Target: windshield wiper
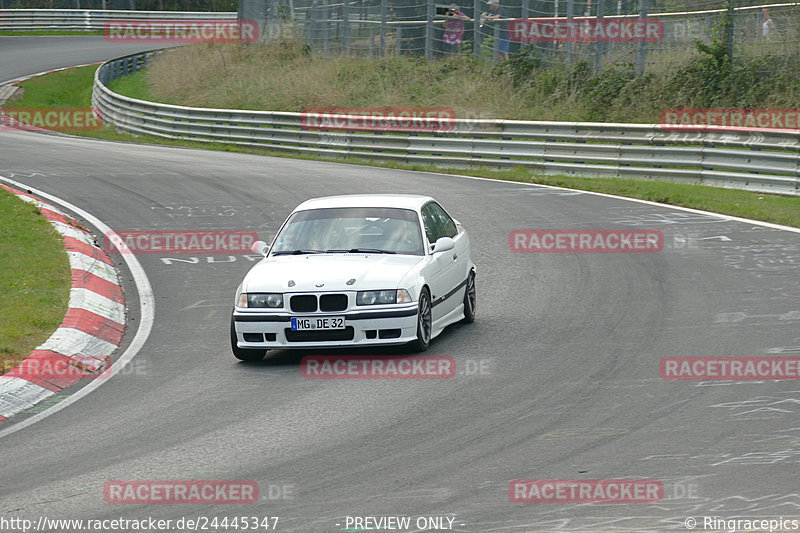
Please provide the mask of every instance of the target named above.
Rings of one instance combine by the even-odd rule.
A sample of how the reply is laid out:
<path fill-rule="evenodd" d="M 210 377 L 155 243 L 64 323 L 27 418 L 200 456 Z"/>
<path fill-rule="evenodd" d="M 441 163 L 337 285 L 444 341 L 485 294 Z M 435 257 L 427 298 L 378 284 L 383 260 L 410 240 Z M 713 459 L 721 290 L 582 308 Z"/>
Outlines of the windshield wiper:
<path fill-rule="evenodd" d="M 309 250 L 297 249 L 295 250 L 286 250 L 276 251 L 271 255 L 292 255 L 309 254 L 313 254 L 324 253 L 320 250 Z"/>
<path fill-rule="evenodd" d="M 335 249 L 327 250 L 327 253 L 377 253 L 392 254 L 396 254 L 397 252 L 389 250 L 376 249 L 370 248 L 353 248 L 348 250 L 342 249 Z"/>

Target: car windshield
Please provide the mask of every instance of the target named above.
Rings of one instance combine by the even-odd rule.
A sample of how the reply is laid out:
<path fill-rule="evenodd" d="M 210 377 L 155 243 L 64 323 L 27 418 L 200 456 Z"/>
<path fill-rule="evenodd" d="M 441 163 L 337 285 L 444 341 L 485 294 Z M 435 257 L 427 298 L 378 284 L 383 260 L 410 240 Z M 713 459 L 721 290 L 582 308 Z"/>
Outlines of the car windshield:
<path fill-rule="evenodd" d="M 327 253 L 381 253 L 419 255 L 424 255 L 421 230 L 417 213 L 413 210 L 396 208 L 347 207 L 318 209 L 297 212 L 293 214 L 277 236 L 271 251 L 271 255 Z"/>

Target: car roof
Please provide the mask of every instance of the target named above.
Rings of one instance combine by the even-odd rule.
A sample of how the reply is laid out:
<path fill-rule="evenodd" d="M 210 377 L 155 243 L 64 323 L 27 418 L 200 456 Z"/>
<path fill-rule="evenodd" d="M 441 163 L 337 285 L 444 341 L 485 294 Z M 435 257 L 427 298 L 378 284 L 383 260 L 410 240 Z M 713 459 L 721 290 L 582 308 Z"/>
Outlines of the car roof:
<path fill-rule="evenodd" d="M 408 194 L 361 194 L 357 195 L 343 195 L 323 197 L 310 199 L 297 206 L 294 211 L 299 211 L 326 208 L 353 207 L 389 207 L 409 209 L 418 211 L 427 203 L 435 200 L 429 196 Z"/>

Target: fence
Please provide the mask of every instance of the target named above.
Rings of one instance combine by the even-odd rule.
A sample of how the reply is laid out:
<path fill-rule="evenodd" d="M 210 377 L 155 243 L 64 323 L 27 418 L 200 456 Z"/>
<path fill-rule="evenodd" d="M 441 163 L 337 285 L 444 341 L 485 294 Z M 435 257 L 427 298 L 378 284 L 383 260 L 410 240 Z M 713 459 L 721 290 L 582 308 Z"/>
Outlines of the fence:
<path fill-rule="evenodd" d="M 302 37 L 313 50 L 326 55 L 350 54 L 376 57 L 391 54 L 413 54 L 433 58 L 465 54 L 499 58 L 506 46 L 511 53 L 524 49 L 544 66 L 586 62 L 598 70 L 620 63 L 635 64 L 638 73 L 659 69 L 671 69 L 696 50 L 695 41 L 710 42 L 714 28 L 725 12 L 724 5 L 744 0 L 711 0 L 689 3 L 691 10 L 667 11 L 651 7 L 663 3 L 654 0 L 502 0 L 502 7 L 496 12 L 481 0 L 467 0 L 467 4 L 457 6 L 458 17 L 449 16 L 448 0 L 382 0 L 240 0 L 238 18 L 258 21 L 261 35 L 268 40 L 284 34 Z M 732 31 L 729 37 L 734 56 L 757 56 L 778 60 L 800 46 L 800 3 L 782 3 L 738 7 L 734 8 Z M 104 21 L 115 19 L 173 20 L 200 19 L 234 19 L 238 14 L 227 12 L 60 10 L 12 9 L 0 11 L 0 30 L 102 30 Z M 654 27 L 646 26 L 643 34 L 637 34 L 634 24 L 653 21 Z M 505 15 L 497 21 L 480 14 Z M 681 5 L 680 0 L 673 0 L 670 5 Z"/>
<path fill-rule="evenodd" d="M 146 20 L 169 21 L 194 20 L 237 20 L 237 13 L 231 12 L 132 11 L 128 10 L 73 10 L 11 9 L 0 11 L 0 31 L 45 31 L 49 30 L 64 31 L 103 31 L 105 22 L 115 20 Z"/>
<path fill-rule="evenodd" d="M 632 177 L 680 181 L 800 196 L 800 132 L 751 131 L 687 132 L 670 132 L 657 125 L 539 122 L 453 119 L 446 130 L 430 133 L 398 133 L 343 131 L 324 131 L 308 127 L 303 114 L 298 113 L 192 108 L 137 100 L 114 93 L 106 85 L 111 81 L 145 67 L 150 54 L 141 53 L 105 62 L 96 72 L 92 100 L 105 122 L 124 132 L 204 142 L 214 142 L 328 156 L 357 156 L 377 160 L 428 164 L 467 168 L 480 166 L 496 168 L 523 167 L 537 173 L 561 173 L 588 176 Z"/>
<path fill-rule="evenodd" d="M 654 8 L 655 0 L 543 0 L 501 0 L 502 7 L 496 11 L 481 0 L 469 0 L 455 9 L 459 17 L 448 16 L 449 0 L 408 3 L 401 0 L 365 0 L 353 1 L 305 0 L 295 0 L 290 11 L 283 0 L 269 0 L 265 14 L 272 27 L 290 28 L 302 34 L 311 48 L 325 54 L 345 53 L 375 56 L 390 54 L 417 54 L 430 58 L 464 54 L 500 58 L 504 50 L 514 53 L 524 48 L 545 66 L 586 62 L 598 70 L 621 62 L 635 64 L 638 73 L 654 68 L 668 68 L 696 49 L 694 41 L 710 42 L 716 24 L 720 22 L 728 3 L 740 5 L 733 10 L 731 41 L 735 55 L 781 56 L 800 43 L 800 4 L 790 3 L 742 6 L 743 0 L 687 2 L 687 9 L 666 11 Z M 615 25 L 634 24 L 642 19 L 651 20 L 659 26 L 655 34 L 638 36 L 634 31 L 621 36 Z M 256 0 L 240 0 L 240 13 L 250 3 Z M 506 18 L 491 20 L 485 15 L 501 15 Z M 566 30 L 558 36 L 558 29 Z"/>

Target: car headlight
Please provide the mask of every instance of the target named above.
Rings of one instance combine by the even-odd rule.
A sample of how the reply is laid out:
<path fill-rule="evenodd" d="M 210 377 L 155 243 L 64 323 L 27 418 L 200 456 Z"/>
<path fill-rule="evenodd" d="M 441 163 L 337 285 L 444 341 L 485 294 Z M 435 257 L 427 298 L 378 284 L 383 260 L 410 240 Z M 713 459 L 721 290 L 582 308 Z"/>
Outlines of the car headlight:
<path fill-rule="evenodd" d="M 356 301 L 358 306 L 367 305 L 375 305 L 401 303 L 410 303 L 412 300 L 408 292 L 404 289 L 397 290 L 358 291 Z"/>
<path fill-rule="evenodd" d="M 256 308 L 283 308 L 283 294 L 279 293 L 241 293 L 239 301 L 239 307 Z"/>

